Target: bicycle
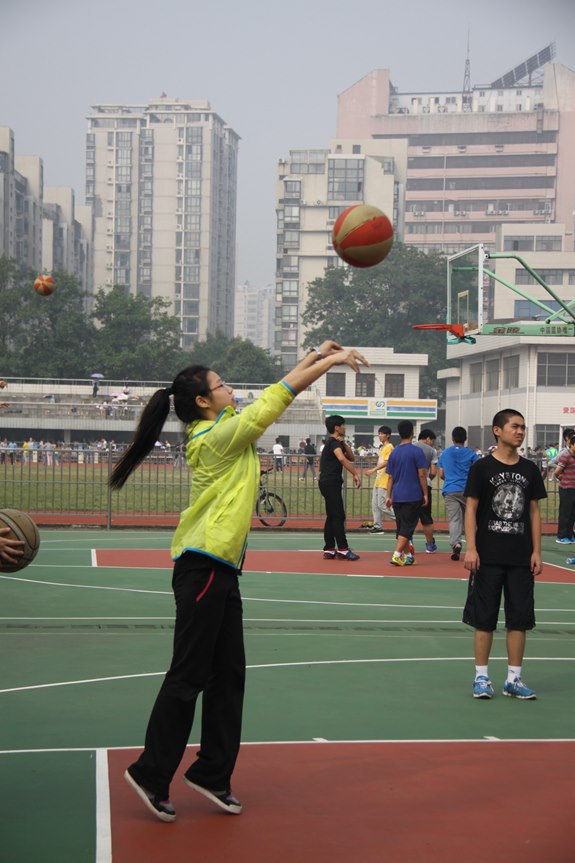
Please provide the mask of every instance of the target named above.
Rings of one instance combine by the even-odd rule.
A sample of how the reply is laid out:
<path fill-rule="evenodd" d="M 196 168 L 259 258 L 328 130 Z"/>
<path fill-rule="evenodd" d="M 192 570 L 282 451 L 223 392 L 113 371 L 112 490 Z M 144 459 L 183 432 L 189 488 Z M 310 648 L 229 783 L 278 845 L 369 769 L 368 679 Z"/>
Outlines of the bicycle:
<path fill-rule="evenodd" d="M 269 527 L 281 527 L 285 524 L 287 517 L 287 508 L 283 499 L 279 495 L 269 491 L 268 484 L 268 474 L 272 468 L 267 469 L 260 469 L 260 477 L 258 493 L 256 501 L 256 515 L 263 525 Z"/>

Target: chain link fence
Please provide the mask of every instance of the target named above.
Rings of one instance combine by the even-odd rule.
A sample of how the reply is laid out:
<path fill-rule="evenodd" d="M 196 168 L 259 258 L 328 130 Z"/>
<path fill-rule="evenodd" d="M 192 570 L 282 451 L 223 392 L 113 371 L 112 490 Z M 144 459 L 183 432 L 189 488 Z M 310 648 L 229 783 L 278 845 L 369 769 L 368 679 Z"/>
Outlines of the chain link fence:
<path fill-rule="evenodd" d="M 120 492 L 112 492 L 108 486 L 108 477 L 119 454 L 109 449 L 51 446 L 28 449 L 10 446 L 0 448 L 0 506 L 23 510 L 31 514 L 40 525 L 93 525 L 109 527 L 144 526 L 174 526 L 180 513 L 188 504 L 191 476 L 180 448 L 169 450 L 158 447 L 137 470 Z M 277 460 L 271 453 L 260 453 L 263 474 L 261 493 L 273 496 L 272 506 L 279 507 L 277 497 L 285 504 L 286 518 L 282 521 L 285 528 L 321 528 L 326 515 L 316 478 L 319 458 L 315 458 L 312 472 L 305 455 L 288 454 Z M 362 476 L 362 488 L 356 489 L 351 476 L 344 470 L 344 491 L 348 528 L 359 528 L 372 522 L 372 495 L 374 476 Z M 548 476 L 545 481 L 549 497 L 540 503 L 545 534 L 556 530 L 558 504 L 558 484 Z M 435 478 L 433 486 L 432 512 L 439 531 L 448 529 L 439 479 Z M 254 515 L 254 528 L 265 522 L 274 527 L 283 519 L 266 518 L 265 503 L 259 507 L 260 520 Z M 375 457 L 356 460 L 355 465 L 360 471 L 375 464 Z M 386 517 L 385 528 L 393 532 L 393 519 Z"/>

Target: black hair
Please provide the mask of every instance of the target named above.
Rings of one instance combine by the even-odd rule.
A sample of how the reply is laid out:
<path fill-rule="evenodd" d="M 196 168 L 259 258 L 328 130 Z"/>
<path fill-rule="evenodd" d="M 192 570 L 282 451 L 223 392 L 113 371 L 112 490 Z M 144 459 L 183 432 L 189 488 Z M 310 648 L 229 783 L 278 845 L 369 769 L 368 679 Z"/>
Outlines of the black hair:
<path fill-rule="evenodd" d="M 398 432 L 401 440 L 406 440 L 410 438 L 413 433 L 414 427 L 412 422 L 408 420 L 403 420 L 398 423 Z"/>
<path fill-rule="evenodd" d="M 573 446 L 575 443 L 575 434 L 571 434 L 573 435 L 569 438 L 568 444 L 569 446 Z"/>
<path fill-rule="evenodd" d="M 464 444 L 467 439 L 467 433 L 465 428 L 459 426 L 453 428 L 452 433 L 452 440 L 456 443 Z"/>
<path fill-rule="evenodd" d="M 571 436 L 575 434 L 575 429 L 570 428 L 566 428 L 563 432 L 563 440 L 566 440 L 571 438 Z"/>
<path fill-rule="evenodd" d="M 383 433 L 389 436 L 393 433 L 390 427 L 385 425 L 379 426 L 378 433 Z"/>
<path fill-rule="evenodd" d="M 496 427 L 502 428 L 514 416 L 520 416 L 524 421 L 524 417 L 519 411 L 507 408 L 509 409 L 504 409 L 497 412 L 493 418 L 492 425 L 492 430 Z M 498 441 L 498 437 L 494 434 L 496 442 Z"/>
<path fill-rule="evenodd" d="M 170 410 L 170 394 L 174 399 L 174 409 L 179 419 L 186 424 L 201 418 L 201 413 L 196 401 L 197 396 L 209 397 L 209 386 L 207 378 L 210 369 L 199 365 L 194 365 L 184 369 L 177 374 L 170 388 L 159 389 L 151 397 L 143 411 L 132 441 L 115 466 L 110 476 L 109 485 L 114 489 L 121 489 L 131 474 L 152 450 L 162 431 Z"/>
<path fill-rule="evenodd" d="M 418 440 L 423 440 L 427 439 L 436 440 L 436 434 L 430 429 L 426 428 L 421 430 L 418 436 Z"/>
<path fill-rule="evenodd" d="M 345 418 L 339 415 L 332 415 L 327 417 L 325 421 L 325 425 L 327 430 L 330 434 L 333 434 L 336 426 L 345 424 Z"/>

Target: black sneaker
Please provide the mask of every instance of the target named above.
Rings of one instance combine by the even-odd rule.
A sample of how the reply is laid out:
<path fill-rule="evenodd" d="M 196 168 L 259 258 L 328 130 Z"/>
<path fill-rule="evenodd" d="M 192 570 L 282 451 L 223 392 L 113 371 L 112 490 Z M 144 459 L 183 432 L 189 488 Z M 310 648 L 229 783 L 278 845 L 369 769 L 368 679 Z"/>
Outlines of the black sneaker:
<path fill-rule="evenodd" d="M 185 774 L 183 778 L 186 785 L 198 792 L 213 802 L 222 809 L 232 814 L 239 815 L 242 811 L 242 804 L 233 796 L 230 791 L 212 791 L 191 781 Z"/>
<path fill-rule="evenodd" d="M 341 560 L 347 560 L 354 561 L 360 559 L 360 556 L 352 551 L 353 550 L 349 549 L 345 552 L 337 551 L 336 554 L 336 559 Z"/>
<path fill-rule="evenodd" d="M 331 559 L 331 560 L 335 559 L 336 554 L 335 550 L 324 550 L 323 553 L 323 558 L 326 559 Z"/>
<path fill-rule="evenodd" d="M 174 808 L 168 799 L 162 799 L 161 795 L 155 794 L 142 787 L 130 773 L 129 768 L 124 772 L 124 777 L 127 782 L 136 792 L 151 812 L 159 819 L 166 822 L 173 822 L 176 818 L 176 814 Z"/>
<path fill-rule="evenodd" d="M 371 533 L 381 534 L 385 532 L 384 531 L 383 528 L 374 526 L 373 526 L 367 530 Z"/>
<path fill-rule="evenodd" d="M 460 559 L 462 548 L 461 544 L 456 544 L 453 548 L 451 558 L 451 560 L 456 561 Z"/>

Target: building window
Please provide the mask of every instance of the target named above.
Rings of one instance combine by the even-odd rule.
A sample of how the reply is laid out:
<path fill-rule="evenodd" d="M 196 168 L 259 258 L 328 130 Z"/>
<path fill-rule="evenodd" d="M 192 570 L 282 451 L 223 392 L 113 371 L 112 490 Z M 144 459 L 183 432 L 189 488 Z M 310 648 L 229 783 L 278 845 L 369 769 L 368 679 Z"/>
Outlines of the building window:
<path fill-rule="evenodd" d="M 495 391 L 499 389 L 499 372 L 500 368 L 498 359 L 486 361 L 486 391 Z"/>
<path fill-rule="evenodd" d="M 535 446 L 538 447 L 558 446 L 560 438 L 560 426 L 553 424 L 535 424 Z"/>
<path fill-rule="evenodd" d="M 326 373 L 326 397 L 345 397 L 345 380 L 346 376 L 345 373 Z"/>
<path fill-rule="evenodd" d="M 405 380 L 405 374 L 385 374 L 384 396 L 387 397 L 404 398 Z"/>
<path fill-rule="evenodd" d="M 375 374 L 365 373 L 355 375 L 355 397 L 374 397 L 375 393 Z"/>
<path fill-rule="evenodd" d="M 512 235 L 504 237 L 504 251 L 533 251 L 534 247 L 534 236 L 510 236 Z"/>
<path fill-rule="evenodd" d="M 526 300 L 516 300 L 514 303 L 514 316 L 515 320 L 543 320 L 547 318 L 548 314 L 533 302 Z M 561 308 L 557 302 L 553 300 L 549 300 L 545 297 L 542 301 L 555 312 Z"/>
<path fill-rule="evenodd" d="M 504 357 L 502 365 L 503 369 L 503 389 L 516 389 L 519 385 L 519 355 L 513 355 L 508 357 Z"/>
<path fill-rule="evenodd" d="M 535 241 L 535 251 L 549 252 L 562 251 L 562 237 L 559 235 L 551 235 L 547 236 L 536 236 Z"/>
<path fill-rule="evenodd" d="M 482 392 L 482 388 L 483 366 L 482 362 L 470 364 L 470 391 L 473 393 Z"/>
<path fill-rule="evenodd" d="M 539 352 L 537 359 L 537 386 L 571 387 L 575 385 L 575 352 L 566 353 L 564 352 Z"/>
<path fill-rule="evenodd" d="M 328 197 L 330 201 L 355 201 L 362 200 L 363 196 L 364 164 L 363 159 L 329 159 L 328 164 Z"/>

